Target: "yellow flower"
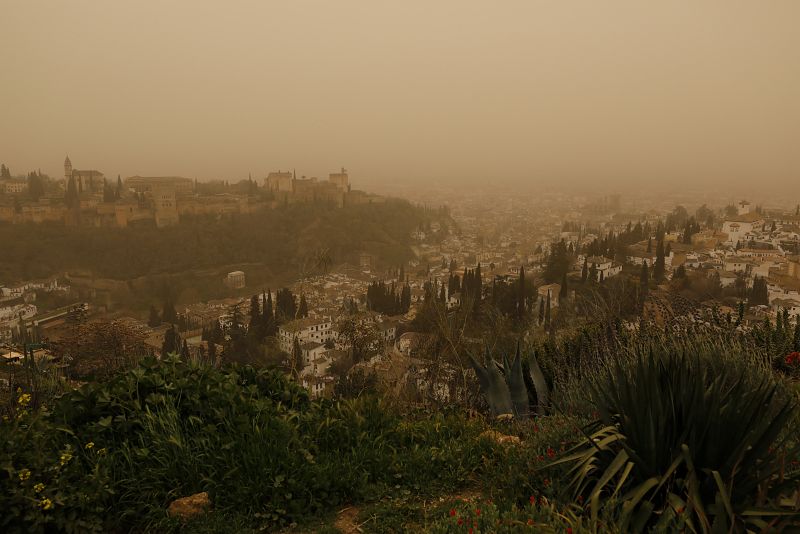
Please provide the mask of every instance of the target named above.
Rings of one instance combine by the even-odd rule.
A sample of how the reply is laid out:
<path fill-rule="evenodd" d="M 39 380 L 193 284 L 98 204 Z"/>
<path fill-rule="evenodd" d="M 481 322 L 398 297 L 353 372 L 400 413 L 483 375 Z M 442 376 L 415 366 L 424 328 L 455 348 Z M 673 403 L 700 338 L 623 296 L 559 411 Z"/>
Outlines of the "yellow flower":
<path fill-rule="evenodd" d="M 8 422 L 9 421 L 9 417 L 7 415 L 3 415 L 2 418 L 2 419 L 4 422 Z"/>
<path fill-rule="evenodd" d="M 38 484 L 34 485 L 34 491 L 37 493 L 39 493 L 43 491 L 45 487 L 46 486 L 42 483 L 36 483 Z"/>
<path fill-rule="evenodd" d="M 25 468 L 21 470 L 20 470 L 18 474 L 20 481 L 24 481 L 30 478 L 31 473 L 29 469 Z"/>
<path fill-rule="evenodd" d="M 47 498 L 44 498 L 39 502 L 40 506 L 43 510 L 48 510 L 52 508 L 53 504 L 51 500 Z"/>
<path fill-rule="evenodd" d="M 60 465 L 63 466 L 67 464 L 72 458 L 72 454 L 70 452 L 66 452 L 60 455 Z"/>
<path fill-rule="evenodd" d="M 107 450 L 105 447 L 97 450 L 97 454 L 103 456 L 107 454 Z"/>
<path fill-rule="evenodd" d="M 88 450 L 92 449 L 94 447 L 94 443 L 93 442 L 89 442 L 85 445 L 85 449 Z"/>
<path fill-rule="evenodd" d="M 22 393 L 22 388 L 20 387 L 19 386 L 16 390 L 16 392 L 18 395 Z"/>
<path fill-rule="evenodd" d="M 27 393 L 20 395 L 17 401 L 19 405 L 23 406 L 27 406 L 29 403 L 31 399 L 31 395 Z"/>

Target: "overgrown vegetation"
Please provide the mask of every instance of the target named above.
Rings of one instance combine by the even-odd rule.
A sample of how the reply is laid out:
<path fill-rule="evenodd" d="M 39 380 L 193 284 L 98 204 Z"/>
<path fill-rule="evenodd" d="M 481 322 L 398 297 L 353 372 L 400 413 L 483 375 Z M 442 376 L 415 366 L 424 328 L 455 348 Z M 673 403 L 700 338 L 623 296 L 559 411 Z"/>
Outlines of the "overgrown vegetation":
<path fill-rule="evenodd" d="M 798 449 L 795 392 L 763 346 L 735 337 L 721 339 L 700 328 L 674 335 L 646 327 L 608 326 L 532 341 L 503 366 L 486 361 L 507 388 L 506 411 L 516 418 L 470 417 L 462 406 L 431 410 L 378 399 L 363 388 L 339 388 L 339 395 L 358 389 L 358 399 L 311 400 L 305 391 L 278 372 L 234 365 L 220 369 L 171 357 L 160 361 L 146 357 L 135 368 L 65 393 L 41 406 L 23 389 L 16 394 L 16 408 L 0 426 L 0 479 L 3 531 L 214 531 L 273 530 L 313 524 L 316 532 L 342 507 L 356 506 L 366 532 L 428 531 L 434 532 L 602 532 L 658 531 L 721 532 L 771 531 L 798 526 L 796 501 Z M 165 511 L 172 499 L 203 491 L 209 492 L 214 507 L 207 519 L 182 526 Z M 534 355 L 552 398 L 540 407 L 532 380 L 520 387 L 519 376 L 530 375 Z M 528 418 L 520 391 L 528 391 Z"/>

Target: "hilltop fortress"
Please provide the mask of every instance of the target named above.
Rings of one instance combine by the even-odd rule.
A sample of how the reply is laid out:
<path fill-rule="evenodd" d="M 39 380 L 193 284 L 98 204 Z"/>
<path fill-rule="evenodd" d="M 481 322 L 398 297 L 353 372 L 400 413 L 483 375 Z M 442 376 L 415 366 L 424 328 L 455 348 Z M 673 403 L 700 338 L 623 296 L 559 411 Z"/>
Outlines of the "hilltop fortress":
<path fill-rule="evenodd" d="M 199 183 L 195 180 L 178 176 L 159 176 L 153 177 L 133 176 L 123 179 L 109 180 L 99 170 L 77 170 L 67 156 L 64 162 L 64 179 L 53 180 L 40 174 L 32 173 L 26 178 L 0 177 L 0 222 L 15 224 L 26 223 L 60 223 L 70 226 L 125 227 L 139 225 L 152 225 L 163 227 L 178 224 L 182 216 L 224 215 L 237 213 L 245 214 L 297 203 L 309 203 L 338 207 L 384 201 L 383 197 L 352 189 L 346 169 L 330 174 L 326 181 L 315 178 L 297 177 L 295 172 L 271 172 L 260 184 L 251 177 L 235 183 L 220 181 Z"/>

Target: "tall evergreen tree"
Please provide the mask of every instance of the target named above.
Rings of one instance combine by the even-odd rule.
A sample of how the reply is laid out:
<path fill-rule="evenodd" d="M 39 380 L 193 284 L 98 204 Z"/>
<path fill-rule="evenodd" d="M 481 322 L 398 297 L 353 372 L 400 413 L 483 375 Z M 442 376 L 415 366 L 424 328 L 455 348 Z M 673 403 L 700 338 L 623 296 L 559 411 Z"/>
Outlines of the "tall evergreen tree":
<path fill-rule="evenodd" d="M 654 264 L 653 273 L 653 277 L 657 283 L 663 281 L 665 272 L 665 256 L 664 245 L 663 240 L 659 240 L 657 244 L 656 251 L 656 259 Z"/>
<path fill-rule="evenodd" d="M 648 265 L 645 260 L 642 264 L 642 268 L 640 274 L 640 311 L 643 310 L 645 301 L 646 301 L 649 291 L 649 274 Z"/>
<path fill-rule="evenodd" d="M 517 304 L 517 318 L 522 321 L 526 314 L 526 288 L 525 271 L 524 266 L 521 266 L 520 269 L 518 285 Z"/>
<path fill-rule="evenodd" d="M 549 330 L 551 325 L 551 294 L 548 289 L 547 300 L 546 298 L 545 317 L 544 319 L 545 323 L 545 328 Z"/>
<path fill-rule="evenodd" d="M 181 348 L 181 342 L 180 335 L 176 331 L 174 325 L 171 325 L 169 329 L 165 332 L 165 336 L 162 345 L 162 351 L 161 349 L 162 356 L 179 352 Z"/>
<path fill-rule="evenodd" d="M 178 323 L 178 315 L 173 302 L 171 298 L 166 298 L 164 301 L 162 311 L 161 318 L 163 322 Z"/>
<path fill-rule="evenodd" d="M 298 312 L 298 317 L 303 318 L 308 317 L 309 314 L 308 305 L 304 294 L 302 294 L 300 300 Z"/>
<path fill-rule="evenodd" d="M 538 309 L 539 307 L 538 320 L 538 324 L 541 325 L 544 323 L 544 310 L 545 306 L 543 298 L 539 298 L 539 304 Z"/>
<path fill-rule="evenodd" d="M 301 346 L 299 340 L 296 335 L 293 340 L 291 357 L 292 359 L 292 367 L 297 377 L 301 373 L 305 365 Z"/>
<path fill-rule="evenodd" d="M 161 319 L 155 306 L 151 305 L 150 308 L 149 313 L 148 326 L 153 327 L 158 327 L 161 323 Z"/>

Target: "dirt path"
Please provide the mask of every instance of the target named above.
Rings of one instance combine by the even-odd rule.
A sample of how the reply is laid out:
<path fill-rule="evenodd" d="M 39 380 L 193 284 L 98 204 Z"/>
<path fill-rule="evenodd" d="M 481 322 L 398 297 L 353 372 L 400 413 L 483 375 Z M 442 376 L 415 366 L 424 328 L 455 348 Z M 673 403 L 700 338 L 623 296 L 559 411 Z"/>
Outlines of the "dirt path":
<path fill-rule="evenodd" d="M 359 510 L 355 507 L 350 506 L 338 512 L 337 517 L 334 523 L 335 527 L 340 530 L 342 534 L 358 534 L 363 532 L 358 523 L 358 518 Z"/>

